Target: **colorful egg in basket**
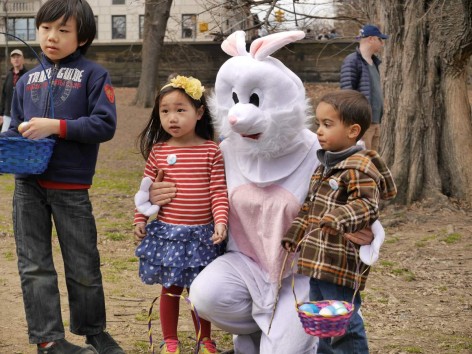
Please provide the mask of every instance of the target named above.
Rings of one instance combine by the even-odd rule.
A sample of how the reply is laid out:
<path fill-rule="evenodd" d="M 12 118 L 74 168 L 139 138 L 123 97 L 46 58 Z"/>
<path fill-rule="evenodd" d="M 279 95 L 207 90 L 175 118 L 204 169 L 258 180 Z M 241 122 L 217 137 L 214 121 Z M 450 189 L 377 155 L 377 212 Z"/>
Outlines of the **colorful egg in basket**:
<path fill-rule="evenodd" d="M 354 311 L 354 305 L 348 302 L 332 300 L 324 300 L 326 301 L 308 302 L 297 304 L 297 311 L 305 332 L 308 334 L 322 338 L 340 336 L 344 335 L 348 327 L 350 319 Z M 318 310 L 309 311 L 310 308 Z"/>
<path fill-rule="evenodd" d="M 0 173 L 23 174 L 41 174 L 46 170 L 53 151 L 55 140 L 51 139 L 43 139 L 33 140 L 20 137 L 5 137 L 0 139 Z"/>

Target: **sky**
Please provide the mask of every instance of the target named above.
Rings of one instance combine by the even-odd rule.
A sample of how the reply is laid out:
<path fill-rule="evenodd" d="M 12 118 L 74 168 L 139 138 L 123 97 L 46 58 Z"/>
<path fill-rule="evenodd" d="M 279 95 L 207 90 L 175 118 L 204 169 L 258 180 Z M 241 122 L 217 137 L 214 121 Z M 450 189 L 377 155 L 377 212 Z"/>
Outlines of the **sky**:
<path fill-rule="evenodd" d="M 293 29 L 302 28 L 313 23 L 313 21 L 321 21 L 328 25 L 332 24 L 332 21 L 326 20 L 316 20 L 307 18 L 301 14 L 305 14 L 315 16 L 333 16 L 333 0 L 300 0 L 294 3 L 292 0 L 278 0 L 276 6 L 285 10 L 284 16 L 285 20 L 281 25 L 283 29 Z M 263 21 L 270 6 L 266 5 L 262 5 L 254 8 L 252 12 L 257 14 L 262 21 Z M 269 22 L 275 21 L 273 12 L 269 18 Z M 298 13 L 294 16 L 293 12 Z"/>

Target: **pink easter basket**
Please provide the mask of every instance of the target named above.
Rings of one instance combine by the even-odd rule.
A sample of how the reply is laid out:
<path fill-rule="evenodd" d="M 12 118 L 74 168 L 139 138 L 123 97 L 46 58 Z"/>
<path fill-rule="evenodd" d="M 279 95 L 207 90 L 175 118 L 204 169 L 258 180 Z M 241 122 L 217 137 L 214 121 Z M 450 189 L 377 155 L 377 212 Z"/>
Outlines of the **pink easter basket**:
<path fill-rule="evenodd" d="M 348 311 L 348 313 L 344 315 L 338 315 L 330 317 L 325 317 L 315 313 L 307 312 L 300 310 L 300 306 L 307 304 L 312 304 L 316 306 L 320 309 L 330 305 L 336 301 L 330 300 L 325 300 L 323 301 L 296 303 L 296 309 L 304 329 L 307 334 L 323 338 L 340 336 L 344 335 L 348 327 L 350 319 L 354 311 L 354 305 L 347 302 L 342 302 Z"/>

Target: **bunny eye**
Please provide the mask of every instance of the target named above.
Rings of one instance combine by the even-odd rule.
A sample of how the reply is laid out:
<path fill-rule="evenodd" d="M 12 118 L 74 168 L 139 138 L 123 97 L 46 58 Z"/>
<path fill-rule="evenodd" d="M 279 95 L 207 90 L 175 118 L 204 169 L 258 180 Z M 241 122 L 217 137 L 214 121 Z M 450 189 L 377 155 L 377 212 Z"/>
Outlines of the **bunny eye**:
<path fill-rule="evenodd" d="M 236 93 L 234 92 L 233 91 L 232 96 L 233 100 L 235 104 L 239 103 L 239 99 Z"/>
<path fill-rule="evenodd" d="M 257 107 L 259 107 L 259 98 L 258 94 L 254 93 L 250 96 L 249 103 L 255 105 Z"/>

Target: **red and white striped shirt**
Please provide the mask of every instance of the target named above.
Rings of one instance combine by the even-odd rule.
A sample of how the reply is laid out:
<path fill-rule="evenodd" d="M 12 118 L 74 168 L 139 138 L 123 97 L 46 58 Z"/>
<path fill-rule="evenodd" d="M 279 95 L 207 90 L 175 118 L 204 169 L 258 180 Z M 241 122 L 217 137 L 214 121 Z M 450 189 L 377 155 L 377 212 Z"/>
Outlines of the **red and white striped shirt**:
<path fill-rule="evenodd" d="M 228 217 L 228 200 L 222 153 L 216 143 L 212 141 L 207 141 L 199 146 L 183 147 L 169 146 L 166 142 L 154 144 L 145 166 L 144 177 L 149 177 L 154 181 L 159 170 L 164 170 L 164 181 L 175 183 L 177 190 L 176 197 L 169 203 L 160 208 L 157 217 L 160 221 L 171 224 L 200 225 L 207 224 L 213 221 L 216 224 L 221 223 L 227 225 Z M 139 212 L 135 212 L 134 223 L 146 222 L 148 218 Z"/>

